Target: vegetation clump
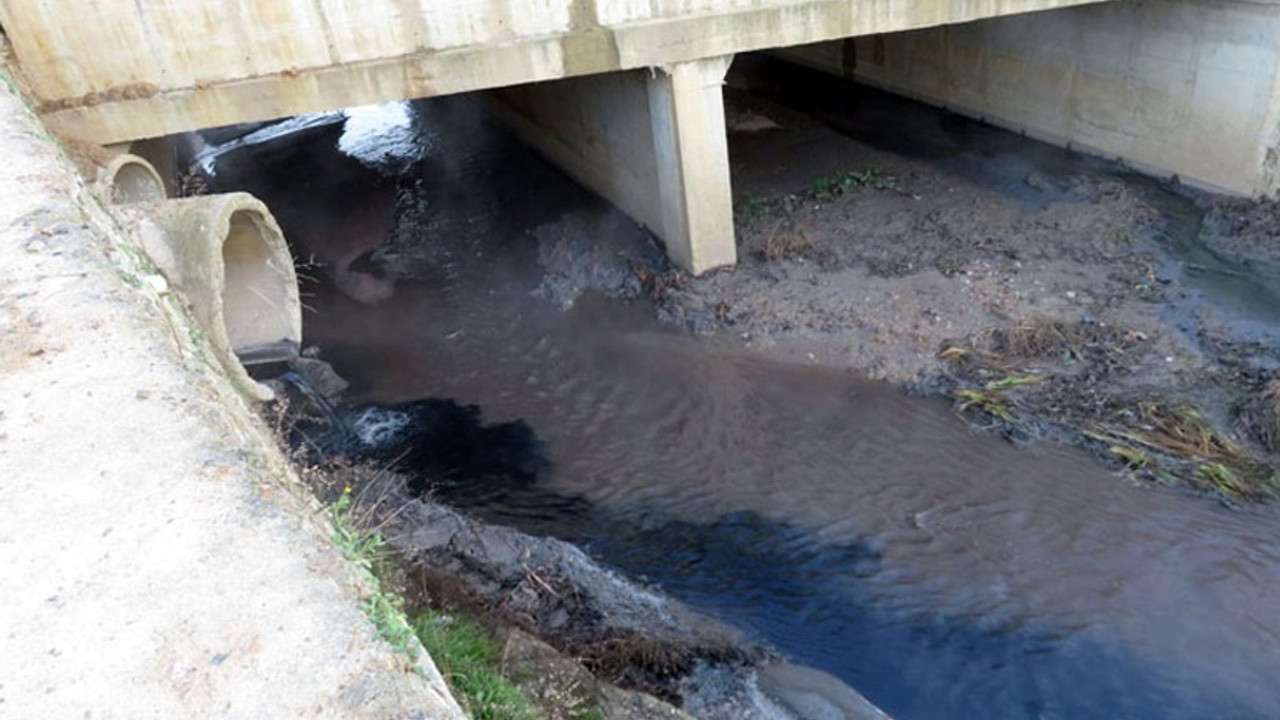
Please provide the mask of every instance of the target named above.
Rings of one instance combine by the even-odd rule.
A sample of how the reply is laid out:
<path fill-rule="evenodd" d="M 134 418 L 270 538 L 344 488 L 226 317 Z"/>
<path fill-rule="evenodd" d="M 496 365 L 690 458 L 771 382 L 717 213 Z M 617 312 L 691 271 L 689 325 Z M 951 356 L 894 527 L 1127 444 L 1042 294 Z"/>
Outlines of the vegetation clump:
<path fill-rule="evenodd" d="M 545 720 L 548 716 L 531 702 L 517 686 L 501 672 L 498 647 L 493 634 L 477 623 L 461 616 L 427 608 L 416 613 L 412 623 L 413 630 L 434 661 L 459 702 L 474 720 Z"/>
<path fill-rule="evenodd" d="M 877 168 L 871 167 L 855 171 L 842 171 L 819 177 L 804 189 L 774 197 L 749 197 L 736 202 L 734 210 L 735 218 L 744 224 L 751 225 L 765 218 L 779 218 L 793 214 L 807 205 L 827 203 L 849 195 L 860 189 L 888 190 L 897 189 L 898 181 L 895 176 Z"/>
<path fill-rule="evenodd" d="M 772 262 L 784 259 L 791 259 L 811 257 L 815 254 L 816 246 L 811 236 L 804 229 L 796 229 L 785 232 L 772 232 L 765 241 L 762 248 L 757 254 L 759 258 L 767 262 Z"/>
<path fill-rule="evenodd" d="M 1244 404 L 1240 411 L 1240 421 L 1244 429 L 1270 452 L 1280 452 L 1280 377 L 1267 382 L 1253 400 Z"/>
<path fill-rule="evenodd" d="M 1273 469 L 1256 459 L 1236 442 L 1213 426 L 1200 411 L 1188 405 L 1173 406 L 1157 403 L 1139 403 L 1134 410 L 1117 413 L 1117 421 L 1093 423 L 1088 436 L 1108 444 L 1110 453 L 1124 459 L 1128 470 L 1140 471 L 1166 484 L 1181 480 L 1233 502 L 1275 499 L 1280 493 L 1280 480 Z"/>
<path fill-rule="evenodd" d="M 378 636 L 414 664 L 419 660 L 413 632 L 405 618 L 403 596 L 393 588 L 384 587 L 384 578 L 397 578 L 399 570 L 391 556 L 383 536 L 376 528 L 369 527 L 368 521 L 373 515 L 368 512 L 359 512 L 355 509 L 351 485 L 344 485 L 341 492 L 330 508 L 334 530 L 331 539 L 344 557 L 354 565 L 360 574 L 365 593 L 361 607 L 375 628 Z"/>
<path fill-rule="evenodd" d="M 987 329 L 965 341 L 950 343 L 937 356 L 951 365 L 958 386 L 952 391 L 958 413 L 979 412 L 1002 431 L 1019 437 L 1061 430 L 1114 461 L 1130 476 L 1164 484 L 1196 488 L 1232 503 L 1280 499 L 1280 479 L 1275 471 L 1216 425 L 1190 402 L 1160 400 L 1136 390 L 1125 394 L 1110 392 L 1104 379 L 1127 371 L 1130 359 L 1146 346 L 1147 338 L 1142 333 L 1091 323 L 1070 323 L 1035 316 L 1007 326 Z M 1274 452 L 1280 441 L 1280 381 L 1273 381 L 1246 412 L 1246 425 L 1265 448 Z"/>

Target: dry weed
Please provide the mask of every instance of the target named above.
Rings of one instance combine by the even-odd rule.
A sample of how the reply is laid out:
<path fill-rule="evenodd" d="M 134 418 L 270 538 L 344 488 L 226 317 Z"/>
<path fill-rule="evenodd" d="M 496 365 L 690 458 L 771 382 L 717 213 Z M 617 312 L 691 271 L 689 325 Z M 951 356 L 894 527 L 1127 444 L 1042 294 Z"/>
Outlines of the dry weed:
<path fill-rule="evenodd" d="M 816 243 L 809 234 L 802 229 L 794 229 L 781 232 L 773 232 L 765 241 L 763 247 L 759 252 L 760 258 L 767 262 L 772 262 L 785 259 L 805 258 L 813 256 L 816 250 Z"/>
<path fill-rule="evenodd" d="M 1067 352 L 1078 354 L 1074 349 L 1080 334 L 1079 326 L 1069 326 L 1061 322 L 1042 317 L 1033 317 L 1024 320 L 1013 326 L 1006 328 L 996 328 L 988 331 L 987 336 L 991 351 L 1010 358 L 1031 358 L 1057 355 Z"/>
<path fill-rule="evenodd" d="M 1191 470 L 1177 473 L 1194 485 L 1217 493 L 1230 500 L 1259 500 L 1275 497 L 1278 490 L 1276 477 L 1272 469 L 1257 461 L 1243 448 L 1218 430 L 1195 408 L 1188 406 L 1170 407 L 1155 403 L 1144 403 L 1130 422 L 1124 425 L 1099 423 L 1093 427 L 1092 437 L 1112 444 L 1111 452 L 1124 458 L 1132 468 L 1132 458 L 1143 457 L 1142 467 L 1154 470 L 1155 464 L 1149 453 L 1158 453 Z"/>
<path fill-rule="evenodd" d="M 1245 430 L 1269 451 L 1280 452 L 1280 378 L 1276 378 L 1267 383 L 1258 397 L 1244 408 L 1241 419 Z"/>

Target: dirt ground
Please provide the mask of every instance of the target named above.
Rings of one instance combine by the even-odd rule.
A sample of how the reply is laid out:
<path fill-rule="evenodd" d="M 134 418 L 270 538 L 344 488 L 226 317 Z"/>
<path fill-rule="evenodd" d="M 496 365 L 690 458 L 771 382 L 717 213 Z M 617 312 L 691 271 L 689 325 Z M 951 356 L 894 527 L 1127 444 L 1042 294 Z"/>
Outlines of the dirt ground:
<path fill-rule="evenodd" d="M 920 392 L 949 394 L 972 421 L 1019 439 L 1049 435 L 1090 448 L 1130 478 L 1191 486 L 1232 502 L 1276 497 L 1278 327 L 1264 319 L 1240 319 L 1195 282 L 1194 271 L 1208 270 L 1264 288 L 1280 288 L 1280 209 L 1273 203 L 1218 198 L 1128 177 L 1118 168 L 1047 148 L 982 142 L 982 132 L 952 119 L 979 140 L 934 156 L 912 157 L 851 138 L 835 124 L 750 94 L 728 91 L 739 250 L 739 266 L 694 279 L 676 271 L 639 273 L 661 316 L 698 332 L 788 359 L 843 368 Z M 1215 267 L 1202 268 L 1194 256 L 1179 255 L 1171 239 L 1189 233 L 1198 253 L 1209 253 Z M 1037 152 L 1051 154 L 1048 162 L 1026 161 Z"/>

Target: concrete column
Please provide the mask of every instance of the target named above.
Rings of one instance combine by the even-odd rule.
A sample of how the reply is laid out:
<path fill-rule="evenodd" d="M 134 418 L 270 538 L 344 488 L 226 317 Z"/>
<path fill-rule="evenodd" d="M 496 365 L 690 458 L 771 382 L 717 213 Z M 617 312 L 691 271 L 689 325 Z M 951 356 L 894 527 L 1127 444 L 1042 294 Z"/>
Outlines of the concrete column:
<path fill-rule="evenodd" d="M 670 259 L 695 275 L 736 262 L 729 168 L 721 86 L 732 56 L 725 56 L 686 62 L 660 68 L 581 77 L 504 89 L 492 93 L 494 111 L 526 142 L 587 187 L 595 191 L 654 233 L 665 245 Z"/>
<path fill-rule="evenodd" d="M 723 103 L 722 84 L 732 57 L 718 57 L 677 64 L 651 74 L 647 83 L 654 149 L 658 165 L 658 180 L 663 209 L 661 235 L 671 259 L 695 274 L 737 262 L 733 225 L 731 187 Z"/>

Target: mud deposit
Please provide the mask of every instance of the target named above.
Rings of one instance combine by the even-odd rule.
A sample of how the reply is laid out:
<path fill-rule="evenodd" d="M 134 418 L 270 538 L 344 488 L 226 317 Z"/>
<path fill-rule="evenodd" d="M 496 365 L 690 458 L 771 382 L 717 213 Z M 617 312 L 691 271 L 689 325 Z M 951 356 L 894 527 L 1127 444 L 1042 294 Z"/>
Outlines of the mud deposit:
<path fill-rule="evenodd" d="M 313 277 L 306 335 L 352 384 L 351 400 L 387 405 L 442 397 L 481 406 L 485 423 L 526 422 L 549 461 L 515 483 L 433 469 L 418 476 L 443 501 L 473 517 L 570 542 L 591 558 L 654 587 L 797 663 L 843 681 L 897 718 L 1272 718 L 1280 715 L 1280 691 L 1271 678 L 1280 663 L 1280 526 L 1267 499 L 1273 492 L 1265 397 L 1278 366 L 1273 208 L 1208 199 L 890 97 L 740 58 L 728 94 L 741 264 L 696 280 L 671 270 L 648 235 L 513 142 L 466 97 L 423 102 L 380 123 L 329 123 L 220 156 L 214 185 L 254 191 L 272 206 Z"/>

